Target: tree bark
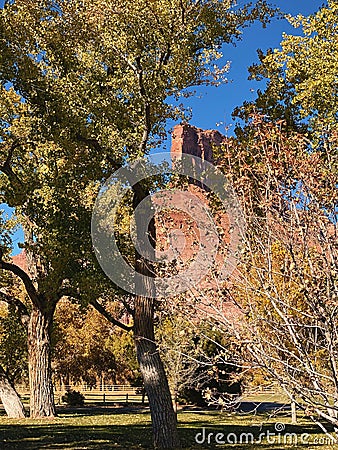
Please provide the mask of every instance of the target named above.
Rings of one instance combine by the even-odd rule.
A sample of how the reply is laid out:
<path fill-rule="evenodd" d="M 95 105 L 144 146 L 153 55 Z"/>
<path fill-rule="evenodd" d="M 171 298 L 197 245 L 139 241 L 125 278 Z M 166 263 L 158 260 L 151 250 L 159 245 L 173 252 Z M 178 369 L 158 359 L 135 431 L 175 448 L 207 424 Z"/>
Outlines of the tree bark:
<path fill-rule="evenodd" d="M 177 424 L 166 374 L 160 357 L 159 352 L 154 340 L 153 309 L 153 299 L 142 297 L 135 298 L 135 341 L 138 361 L 143 379 L 146 392 L 148 397 L 151 414 L 154 442 L 155 448 L 166 449 L 180 448 L 180 444 L 177 429 Z"/>
<path fill-rule="evenodd" d="M 5 372 L 0 365 L 0 399 L 3 405 L 7 415 L 10 418 L 25 418 L 25 412 L 24 407 L 19 396 L 16 391 L 14 387 L 10 382 Z"/>
<path fill-rule="evenodd" d="M 177 428 L 177 422 L 167 378 L 159 352 L 155 342 L 154 323 L 154 296 L 155 291 L 153 279 L 154 275 L 154 268 L 151 262 L 154 255 L 150 254 L 140 255 L 136 250 L 135 255 L 135 271 L 144 276 L 141 282 L 142 286 L 137 286 L 137 291 L 143 295 L 135 295 L 134 312 L 134 335 L 137 357 L 145 388 L 148 397 L 151 415 L 153 431 L 154 447 L 162 449 L 170 449 L 181 448 Z M 153 218 L 149 223 L 147 232 L 141 224 L 136 224 L 136 229 L 139 248 L 147 248 L 151 254 L 154 250 L 156 242 L 156 236 L 155 223 Z M 134 193 L 133 208 L 135 209 L 147 195 L 140 184 L 133 186 Z M 150 217 L 149 211 L 144 211 L 144 218 Z M 146 240 L 151 240 L 151 248 L 146 244 Z M 148 208 L 152 205 L 144 203 L 143 208 Z"/>
<path fill-rule="evenodd" d="M 51 360 L 51 344 L 50 340 L 52 320 L 54 311 L 44 311 L 34 305 L 30 318 L 28 329 L 28 348 L 29 370 L 30 398 L 30 415 L 33 418 L 52 417 L 56 416 L 52 381 Z"/>

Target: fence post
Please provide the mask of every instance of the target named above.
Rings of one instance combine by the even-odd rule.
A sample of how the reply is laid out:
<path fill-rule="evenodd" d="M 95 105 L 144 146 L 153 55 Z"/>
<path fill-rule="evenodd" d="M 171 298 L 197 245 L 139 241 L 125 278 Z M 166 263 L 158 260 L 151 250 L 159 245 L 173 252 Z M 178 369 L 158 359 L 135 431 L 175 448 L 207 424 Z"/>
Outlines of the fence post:
<path fill-rule="evenodd" d="M 128 403 L 128 393 L 126 393 L 126 403 Z"/>
<path fill-rule="evenodd" d="M 291 402 L 291 412 L 292 420 L 292 424 L 296 424 L 297 423 L 297 419 L 296 404 L 295 402 Z"/>
<path fill-rule="evenodd" d="M 106 399 L 106 395 L 107 394 L 103 393 L 103 403 L 105 403 Z"/>

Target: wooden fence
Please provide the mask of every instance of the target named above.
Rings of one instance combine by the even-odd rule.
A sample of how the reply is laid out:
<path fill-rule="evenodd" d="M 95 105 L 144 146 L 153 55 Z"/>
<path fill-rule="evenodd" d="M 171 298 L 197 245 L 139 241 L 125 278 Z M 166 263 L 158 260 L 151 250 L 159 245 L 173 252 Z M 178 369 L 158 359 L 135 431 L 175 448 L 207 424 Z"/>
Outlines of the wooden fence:
<path fill-rule="evenodd" d="M 82 393 L 85 398 L 85 404 L 101 404 L 124 403 L 122 404 L 135 403 L 143 404 L 147 399 L 142 388 L 140 387 L 133 387 L 129 385 L 107 385 L 91 386 L 82 384 L 84 385 L 77 385 L 55 386 L 54 389 L 55 404 L 62 404 L 62 396 L 68 391 L 74 390 Z M 29 389 L 24 386 L 20 386 L 16 389 L 25 403 L 29 401 Z"/>

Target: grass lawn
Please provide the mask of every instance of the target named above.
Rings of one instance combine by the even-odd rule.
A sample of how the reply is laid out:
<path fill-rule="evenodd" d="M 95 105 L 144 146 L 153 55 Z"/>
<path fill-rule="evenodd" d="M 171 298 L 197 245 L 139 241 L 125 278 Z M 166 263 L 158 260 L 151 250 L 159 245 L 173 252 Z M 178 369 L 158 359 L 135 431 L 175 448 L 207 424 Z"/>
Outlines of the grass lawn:
<path fill-rule="evenodd" d="M 133 411 L 128 408 L 93 408 L 89 407 L 76 411 L 59 410 L 59 416 L 55 419 L 34 420 L 28 419 L 15 420 L 9 419 L 4 415 L 0 415 L 0 449 L 28 449 L 32 450 L 41 449 L 151 449 L 151 430 L 150 417 L 148 411 L 140 409 Z M 289 417 L 285 415 L 277 418 L 269 418 L 266 414 L 246 415 L 236 413 L 222 413 L 218 411 L 181 411 L 178 415 L 179 426 L 182 441 L 186 449 L 204 449 L 217 448 L 278 450 L 296 448 L 323 450 L 338 448 L 328 444 L 328 438 L 320 434 L 318 428 L 305 420 L 300 420 L 299 425 L 291 425 Z M 218 435 L 218 441 L 230 439 L 233 443 L 237 438 L 237 444 L 216 445 L 215 436 L 221 432 L 225 436 Z M 257 443 L 260 434 L 270 432 L 270 443 L 264 439 L 262 443 Z M 286 437 L 285 433 L 297 433 L 297 438 L 293 436 Z M 250 433 L 247 438 L 243 434 L 240 438 L 241 433 Z M 254 436 L 254 444 L 250 441 Z M 303 441 L 300 437 L 304 432 Z M 196 435 L 199 443 L 195 441 Z"/>

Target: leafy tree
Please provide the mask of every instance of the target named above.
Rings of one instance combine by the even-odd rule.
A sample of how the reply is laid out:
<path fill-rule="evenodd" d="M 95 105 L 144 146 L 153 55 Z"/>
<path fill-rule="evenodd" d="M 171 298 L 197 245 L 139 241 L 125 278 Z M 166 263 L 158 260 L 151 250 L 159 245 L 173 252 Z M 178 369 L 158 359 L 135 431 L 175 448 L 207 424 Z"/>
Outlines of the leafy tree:
<path fill-rule="evenodd" d="M 26 330 L 21 324 L 15 309 L 16 309 L 14 304 L 9 304 L 7 308 L 1 308 L 0 313 L 0 341 L 1 345 L 0 350 L 0 364 L 4 369 L 8 378 L 13 385 L 17 382 L 22 382 L 26 381 L 28 373 L 27 354 L 27 339 Z"/>
<path fill-rule="evenodd" d="M 63 218 L 54 216 L 54 229 L 52 222 L 50 229 L 42 236 L 38 226 L 52 218 L 57 206 L 64 211 L 67 205 L 60 196 L 58 198 L 61 202 L 52 204 L 50 183 L 44 181 L 49 179 L 48 167 L 42 162 L 50 151 L 56 152 L 56 146 L 38 143 L 31 134 L 34 120 L 32 120 L 28 106 L 23 103 L 21 97 L 10 90 L 2 89 L 0 102 L 6 109 L 6 113 L 3 117 L 5 124 L 1 129 L 2 137 L 2 190 L 4 201 L 15 207 L 25 233 L 26 246 L 25 250 L 28 263 L 28 273 L 12 262 L 8 256 L 2 257 L 0 267 L 4 270 L 12 273 L 22 281 L 32 306 L 28 326 L 28 338 L 31 402 L 31 415 L 35 417 L 55 414 L 51 378 L 50 355 L 50 336 L 52 320 L 56 304 L 63 295 L 63 281 L 71 269 L 60 255 L 66 255 L 65 250 L 70 241 L 64 240 L 63 250 L 59 245 L 57 252 L 55 242 L 52 237 L 56 230 L 55 222 Z M 25 147 L 21 147 L 21 142 L 29 141 L 32 136 L 32 141 Z M 40 165 L 33 164 L 38 160 Z"/>
<path fill-rule="evenodd" d="M 130 383 L 131 385 L 138 386 L 142 383 L 142 378 L 136 358 L 135 347 L 132 335 L 130 333 L 126 333 L 117 327 L 115 327 L 114 332 L 109 337 L 107 344 L 108 348 L 114 355 L 116 367 L 115 380 L 116 383 Z"/>
<path fill-rule="evenodd" d="M 157 339 L 168 378 L 172 396 L 176 403 L 181 402 L 193 403 L 203 406 L 210 404 L 225 405 L 224 399 L 227 395 L 227 405 L 236 403 L 238 395 L 241 391 L 239 369 L 234 365 L 235 353 L 238 354 L 238 350 L 231 335 L 221 332 L 204 320 L 206 315 L 195 308 L 185 295 L 183 306 L 178 302 L 169 310 L 163 311 L 160 315 L 157 330 Z M 225 354 L 232 355 L 231 364 L 223 358 Z"/>
<path fill-rule="evenodd" d="M 186 89 L 196 85 L 221 82 L 227 67 L 214 68 L 213 63 L 220 58 L 220 45 L 234 41 L 240 34 L 240 28 L 258 18 L 265 23 L 269 11 L 263 1 L 252 7 L 236 7 L 234 3 L 212 0 L 205 2 L 183 1 L 130 2 L 120 4 L 99 0 L 88 2 L 41 2 L 17 0 L 3 10 L 0 20 L 1 39 L 5 47 L 0 72 L 6 99 L 20 111 L 4 122 L 3 155 L 7 186 L 7 202 L 20 209 L 34 230 L 33 240 L 26 244 L 35 256 L 44 258 L 44 270 L 48 272 L 36 293 L 22 272 L 38 317 L 48 304 L 44 340 L 49 342 L 51 319 L 65 279 L 69 280 L 71 288 L 77 282 L 87 294 L 90 290 L 89 271 L 95 264 L 90 254 L 88 217 L 84 217 L 90 208 L 97 183 L 114 171 L 126 157 L 133 159 L 148 152 L 163 133 L 166 119 L 178 117 L 182 112 L 168 103 L 167 98 L 178 97 Z M 133 328 L 138 359 L 151 407 L 155 445 L 168 448 L 179 446 L 174 414 L 165 373 L 154 342 L 154 303 L 149 295 L 135 297 L 133 304 Z M 150 192 L 139 183 L 134 188 L 134 209 Z M 136 270 L 145 275 L 152 271 L 142 258 L 136 257 Z M 27 121 L 22 121 L 22 110 L 26 109 L 31 125 L 27 134 Z M 96 307 L 108 317 L 93 291 L 92 296 Z M 15 133 L 7 124 L 14 122 L 23 126 Z M 49 299 L 41 305 L 41 297 L 47 290 Z M 81 269 L 69 272 L 72 262 Z M 89 200 L 86 204 L 82 194 L 88 192 Z M 103 287 L 99 282 L 96 289 L 101 295 Z M 14 270 L 3 261 L 2 268 Z M 144 286 L 146 294 L 152 291 L 150 286 Z M 155 231 L 153 227 L 150 232 L 155 240 Z M 17 171 L 23 169 L 21 175 L 19 181 Z M 23 167 L 21 160 L 28 161 Z M 7 89 L 10 83 L 14 89 Z"/>
<path fill-rule="evenodd" d="M 67 160 L 68 151 L 54 142 L 44 140 L 38 119 L 32 113 L 32 107 L 12 88 L 2 88 L 0 100 L 4 112 L 1 133 L 1 157 L 3 162 L 1 170 L 2 199 L 15 208 L 25 235 L 25 253 L 28 269 L 24 270 L 12 262 L 7 251 L 3 251 L 0 266 L 5 271 L 13 274 L 21 280 L 32 306 L 29 311 L 28 337 L 30 384 L 31 400 L 30 404 L 32 417 L 55 415 L 55 409 L 52 388 L 50 352 L 51 347 L 50 338 L 55 307 L 61 298 L 79 292 L 81 279 L 81 293 L 87 302 L 86 293 L 90 291 L 95 300 L 103 291 L 93 265 L 85 256 L 91 246 L 90 234 L 84 231 L 90 230 L 91 207 L 97 192 L 94 182 L 83 177 L 76 168 L 78 163 L 87 156 L 94 163 L 95 154 L 85 147 L 77 149 L 77 153 L 72 155 L 71 160 Z M 25 304 L 17 298 L 15 306 L 27 316 L 27 310 Z M 11 294 L 11 285 L 6 287 L 6 294 Z M 76 196 L 72 197 L 69 192 L 73 192 L 77 186 Z M 86 277 L 81 273 L 85 264 L 86 270 Z M 6 221 L 6 228 L 10 226 L 12 222 Z M 8 299 L 14 299 L 13 295 L 7 296 Z"/>
<path fill-rule="evenodd" d="M 167 374 L 172 397 L 177 407 L 177 403 L 186 389 L 197 387 L 202 384 L 202 377 L 197 377 L 197 369 L 200 364 L 200 348 L 194 327 L 178 312 L 173 316 L 167 317 L 159 324 L 157 331 L 157 338 L 161 355 Z"/>
<path fill-rule="evenodd" d="M 52 362 L 54 374 L 63 385 L 82 382 L 92 385 L 99 383 L 114 384 L 132 382 L 138 373 L 133 341 L 130 335 L 115 327 L 92 307 L 84 308 L 65 299 L 58 304 L 55 317 L 53 335 L 53 351 Z M 117 317 L 116 308 L 112 305 L 106 309 Z"/>
<path fill-rule="evenodd" d="M 290 35 L 284 34 L 280 49 L 271 49 L 265 54 L 259 52 L 260 63 L 250 68 L 250 78 L 258 80 L 267 80 L 267 87 L 262 91 L 258 91 L 258 96 L 255 102 L 246 102 L 242 108 L 238 108 L 237 112 L 240 116 L 245 117 L 254 112 L 268 115 L 271 120 L 285 120 L 288 127 L 301 131 L 314 133 L 314 137 L 322 143 L 326 136 L 337 129 L 337 75 L 338 68 L 336 55 L 338 50 L 337 45 L 337 21 L 338 1 L 328 0 L 327 5 L 322 7 L 315 13 L 307 17 L 300 15 L 294 17 L 286 16 L 290 23 L 295 29 L 301 28 L 301 35 Z"/>

